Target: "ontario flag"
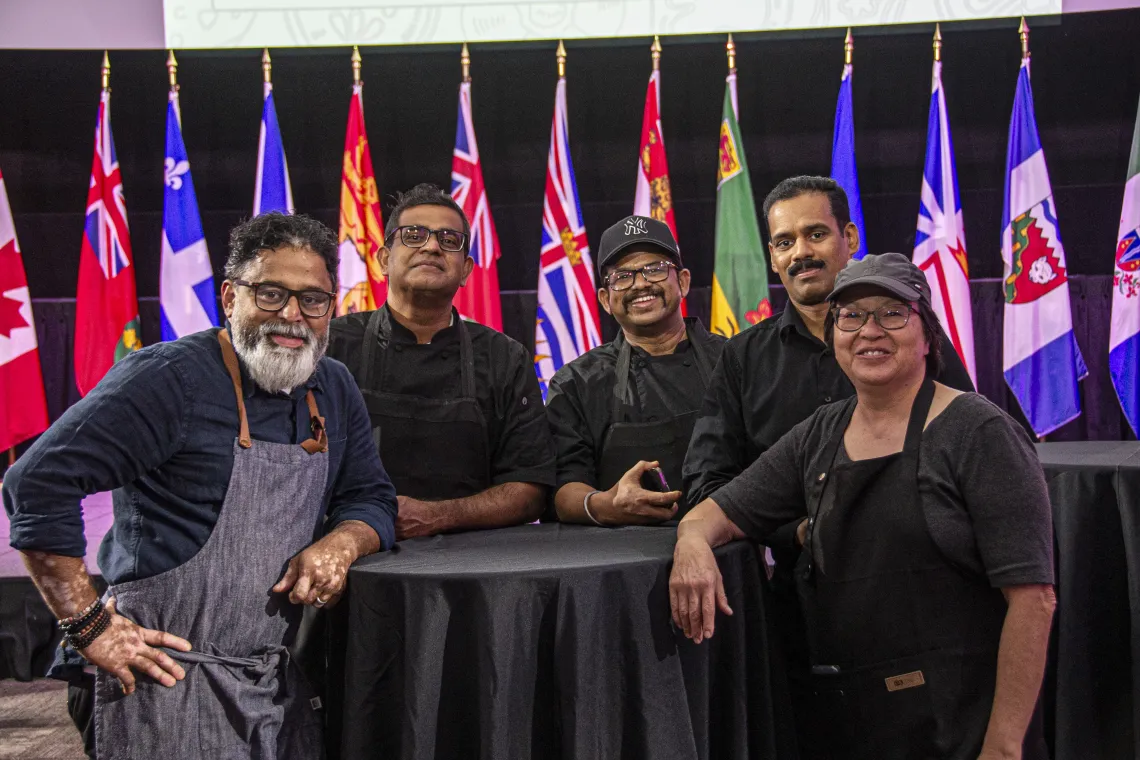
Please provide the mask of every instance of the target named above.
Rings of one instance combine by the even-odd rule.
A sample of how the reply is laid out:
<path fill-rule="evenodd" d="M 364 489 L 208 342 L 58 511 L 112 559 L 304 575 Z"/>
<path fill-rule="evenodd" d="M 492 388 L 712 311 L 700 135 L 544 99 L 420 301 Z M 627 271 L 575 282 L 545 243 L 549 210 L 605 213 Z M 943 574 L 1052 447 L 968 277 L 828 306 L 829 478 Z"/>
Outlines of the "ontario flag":
<path fill-rule="evenodd" d="M 1134 434 L 1140 437 L 1140 337 L 1140 107 L 1136 118 L 1116 249 L 1109 361 L 1110 372 L 1120 403 Z"/>
<path fill-rule="evenodd" d="M 1028 58 L 1024 58 L 1020 67 L 1009 136 L 1003 214 L 1002 253 L 1004 261 L 1004 308 L 1003 371 L 1008 384 L 1037 435 L 1042 437 L 1080 415 L 1079 383 L 1088 373 L 1073 332 L 1066 261 L 1042 146 L 1036 128 Z"/>
<path fill-rule="evenodd" d="M 352 87 L 343 159 L 340 208 L 338 286 L 337 315 L 375 310 L 386 298 L 387 285 L 379 264 L 379 252 L 384 244 L 382 211 L 365 128 L 362 101 L 362 82 Z"/>
<path fill-rule="evenodd" d="M 535 365 L 544 400 L 549 380 L 561 366 L 600 344 L 600 329 L 593 264 L 581 215 L 569 147 L 565 78 L 558 79 L 544 199 L 541 257 L 537 308 Z"/>
<path fill-rule="evenodd" d="M 956 178 L 955 162 L 941 76 L 941 62 L 937 60 L 934 64 L 932 91 L 929 114 L 927 146 L 913 260 L 924 272 L 930 285 L 933 306 L 946 333 L 976 386 L 976 370 L 969 280 L 962 211 Z"/>
<path fill-rule="evenodd" d="M 502 331 L 501 307 L 497 263 L 501 252 L 484 184 L 471 110 L 471 82 L 461 82 L 459 93 L 459 107 L 456 140 L 453 155 L 451 195 L 462 208 L 471 226 L 470 254 L 474 261 L 474 268 L 466 283 L 458 292 L 455 304 L 461 316 L 497 330 Z"/>
<path fill-rule="evenodd" d="M 0 173 L 0 450 L 7 449 L 44 431 L 49 424 L 29 291 L 3 177 Z"/>
<path fill-rule="evenodd" d="M 111 130 L 109 89 L 103 89 L 95 133 L 95 144 L 80 259 L 76 306 L 75 357 L 75 380 L 80 394 L 85 396 L 97 385 L 115 361 L 140 348 L 138 307 L 124 193 Z"/>

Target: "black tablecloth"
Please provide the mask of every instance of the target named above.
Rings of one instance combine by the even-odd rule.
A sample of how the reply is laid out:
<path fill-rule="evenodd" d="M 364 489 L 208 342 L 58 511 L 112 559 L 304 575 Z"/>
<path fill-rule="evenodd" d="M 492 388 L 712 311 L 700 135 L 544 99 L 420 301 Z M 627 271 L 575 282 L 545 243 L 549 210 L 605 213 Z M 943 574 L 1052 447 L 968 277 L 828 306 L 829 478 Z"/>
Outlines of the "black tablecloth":
<path fill-rule="evenodd" d="M 671 628 L 667 582 L 676 531 L 668 528 L 605 529 L 550 524 L 405 541 L 396 550 L 362 560 L 350 570 L 346 620 L 344 691 L 341 748 L 342 758 L 523 760 L 718 759 L 774 758 L 787 734 L 777 731 L 775 715 L 786 703 L 772 687 L 758 556 L 751 545 L 739 541 L 716 551 L 734 616 L 718 615 L 715 637 L 698 647 Z"/>
<path fill-rule="evenodd" d="M 1045 695 L 1047 713 L 1051 718 L 1055 760 L 1078 760 L 1140 757 L 1140 602 L 1140 443 L 1134 442 L 1039 443 L 1038 452 L 1048 481 L 1055 526 L 1058 601 Z"/>

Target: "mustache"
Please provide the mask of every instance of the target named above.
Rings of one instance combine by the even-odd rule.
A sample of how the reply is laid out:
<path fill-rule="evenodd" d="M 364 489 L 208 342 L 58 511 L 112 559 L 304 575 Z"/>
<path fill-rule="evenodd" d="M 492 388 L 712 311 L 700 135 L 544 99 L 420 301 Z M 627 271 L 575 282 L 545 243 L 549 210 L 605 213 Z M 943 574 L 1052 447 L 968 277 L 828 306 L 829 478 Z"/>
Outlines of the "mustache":
<path fill-rule="evenodd" d="M 810 269 L 823 269 L 826 265 L 824 261 L 812 258 L 806 258 L 795 261 L 788 269 L 787 273 L 789 277 L 794 277 L 803 271 Z"/>
<path fill-rule="evenodd" d="M 257 329 L 258 337 L 262 339 L 267 339 L 274 335 L 297 338 L 301 339 L 307 343 L 312 342 L 314 335 L 313 331 L 306 325 L 297 323 L 277 322 L 270 322 L 259 325 Z"/>
<path fill-rule="evenodd" d="M 658 297 L 663 297 L 663 291 L 659 288 L 653 287 L 655 288 L 643 288 L 636 291 L 632 291 L 623 298 L 623 305 L 628 306 L 636 299 L 648 295 L 652 295 Z"/>

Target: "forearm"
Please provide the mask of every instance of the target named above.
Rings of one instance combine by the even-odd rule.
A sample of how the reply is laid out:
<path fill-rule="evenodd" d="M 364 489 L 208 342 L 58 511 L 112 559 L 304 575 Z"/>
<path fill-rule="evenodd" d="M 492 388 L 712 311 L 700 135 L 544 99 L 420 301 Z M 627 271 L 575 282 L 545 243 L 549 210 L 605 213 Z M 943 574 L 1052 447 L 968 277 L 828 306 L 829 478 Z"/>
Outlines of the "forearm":
<path fill-rule="evenodd" d="M 432 508 L 442 521 L 441 532 L 487 529 L 511 526 L 536 521 L 543 512 L 546 487 L 532 483 L 513 482 L 497 485 L 469 497 L 432 503 Z"/>
<path fill-rule="evenodd" d="M 679 522 L 677 536 L 679 541 L 688 538 L 698 538 L 704 540 L 711 547 L 715 548 L 732 541 L 744 538 L 745 534 L 731 521 L 715 501 L 708 498 L 697 505 Z"/>
<path fill-rule="evenodd" d="M 595 524 L 584 510 L 584 500 L 587 495 L 597 490 L 591 485 L 580 482 L 572 482 L 564 485 L 556 492 L 554 502 L 559 521 L 566 523 Z M 596 515 L 595 509 L 599 507 L 608 507 L 613 498 L 613 494 L 608 491 L 599 491 L 590 498 L 591 511 Z"/>
<path fill-rule="evenodd" d="M 1042 683 L 1055 600 L 1054 588 L 1049 585 L 1026 585 L 1004 589 L 1008 604 L 999 647 L 994 701 L 985 739 L 985 748 L 1004 756 L 1019 757 L 1023 741 L 1036 704 Z"/>
<path fill-rule="evenodd" d="M 72 557 L 36 551 L 22 551 L 22 556 L 29 574 L 50 609 L 58 620 L 77 615 L 98 599 L 98 594 L 91 581 L 82 557 Z"/>

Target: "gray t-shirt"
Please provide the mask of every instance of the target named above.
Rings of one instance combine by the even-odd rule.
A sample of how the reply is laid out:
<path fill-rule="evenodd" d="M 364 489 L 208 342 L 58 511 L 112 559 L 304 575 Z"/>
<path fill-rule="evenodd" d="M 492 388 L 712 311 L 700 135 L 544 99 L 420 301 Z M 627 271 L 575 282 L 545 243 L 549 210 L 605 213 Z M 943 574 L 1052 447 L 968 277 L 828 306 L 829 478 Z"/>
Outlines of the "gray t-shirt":
<path fill-rule="evenodd" d="M 1047 488 L 1037 454 L 1027 433 L 1004 412 L 979 394 L 966 393 L 954 399 L 928 426 L 922 436 L 918 472 L 921 507 L 931 536 L 948 561 L 971 574 L 987 578 L 993 587 L 1053 583 L 1052 522 Z M 736 478 L 711 496 L 737 526 L 751 538 L 762 542 L 785 523 L 807 515 L 806 505 L 818 498 L 818 474 L 830 468 L 830 463 L 821 461 L 823 448 L 840 423 L 849 400 L 820 407 L 813 415 L 793 428 Z"/>

